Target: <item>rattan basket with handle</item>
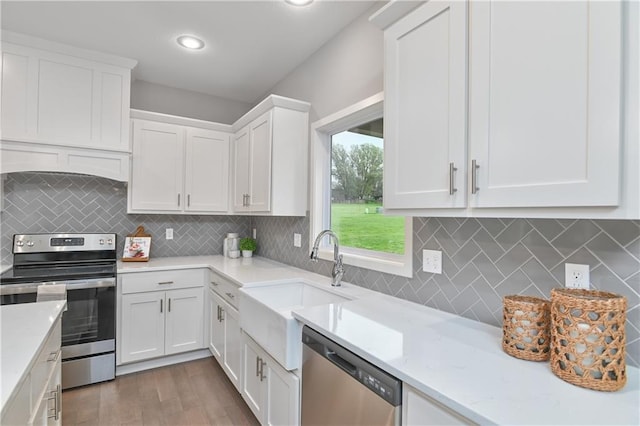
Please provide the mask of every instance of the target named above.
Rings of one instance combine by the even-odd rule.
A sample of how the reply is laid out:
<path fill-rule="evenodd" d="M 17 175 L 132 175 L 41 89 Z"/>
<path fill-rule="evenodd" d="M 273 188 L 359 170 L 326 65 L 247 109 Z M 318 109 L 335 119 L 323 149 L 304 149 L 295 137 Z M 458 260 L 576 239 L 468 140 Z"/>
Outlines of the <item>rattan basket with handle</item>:
<path fill-rule="evenodd" d="M 568 382 L 578 386 L 601 391 L 615 391 L 621 389 L 626 383 L 625 347 L 626 343 L 625 328 L 627 300 L 624 296 L 601 291 L 577 289 L 553 289 L 551 293 L 551 369 L 555 375 Z"/>
<path fill-rule="evenodd" d="M 534 361 L 545 361 L 549 359 L 550 351 L 549 325 L 550 321 L 550 301 L 535 297 L 516 295 L 503 296 L 503 331 L 502 348 L 508 354 L 517 358 Z"/>

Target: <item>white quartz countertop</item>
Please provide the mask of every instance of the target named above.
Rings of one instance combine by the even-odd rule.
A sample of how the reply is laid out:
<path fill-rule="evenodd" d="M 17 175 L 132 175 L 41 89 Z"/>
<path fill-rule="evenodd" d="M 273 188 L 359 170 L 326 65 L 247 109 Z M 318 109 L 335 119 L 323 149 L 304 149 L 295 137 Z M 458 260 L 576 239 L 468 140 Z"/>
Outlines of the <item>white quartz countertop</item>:
<path fill-rule="evenodd" d="M 294 317 L 422 392 L 475 422 L 483 424 L 633 424 L 640 425 L 640 373 L 637 368 L 627 367 L 627 384 L 622 390 L 615 392 L 599 392 L 574 386 L 554 376 L 548 364 L 517 359 L 503 352 L 501 346 L 502 329 L 345 283 L 339 289 L 331 288 L 330 278 L 259 257 L 232 259 L 216 256 L 181 257 L 152 259 L 148 262 L 118 262 L 118 273 L 127 273 L 173 269 L 210 268 L 243 286 L 265 285 L 276 282 L 305 281 L 349 297 L 352 301 L 292 311 Z"/>
<path fill-rule="evenodd" d="M 33 365 L 53 326 L 62 313 L 66 303 L 65 301 L 48 301 L 44 302 L 4 305 L 0 307 L 1 336 L 0 357 L 0 400 L 3 413 L 8 402 L 12 399 L 17 388 Z"/>
<path fill-rule="evenodd" d="M 639 370 L 630 366 L 627 370 L 628 378 L 626 386 L 618 392 L 601 392 L 578 387 L 561 380 L 552 373 L 547 362 L 534 362 L 517 359 L 503 352 L 501 346 L 502 329 L 378 293 L 377 295 L 338 304 L 312 307 L 293 311 L 294 317 L 405 382 L 471 420 L 481 424 L 534 424 L 539 425 L 640 424 L 640 409 Z"/>

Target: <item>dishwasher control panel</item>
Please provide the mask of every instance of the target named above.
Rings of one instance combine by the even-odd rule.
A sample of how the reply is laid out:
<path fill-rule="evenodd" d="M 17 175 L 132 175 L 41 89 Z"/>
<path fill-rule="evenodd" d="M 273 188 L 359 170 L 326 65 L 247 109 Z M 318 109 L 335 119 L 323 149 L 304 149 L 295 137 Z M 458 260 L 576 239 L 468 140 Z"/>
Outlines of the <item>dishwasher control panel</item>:
<path fill-rule="evenodd" d="M 386 400 L 393 401 L 395 394 L 393 386 L 388 384 L 383 383 L 381 380 L 370 374 L 366 372 L 359 369 L 358 374 L 359 381 L 371 390 Z"/>

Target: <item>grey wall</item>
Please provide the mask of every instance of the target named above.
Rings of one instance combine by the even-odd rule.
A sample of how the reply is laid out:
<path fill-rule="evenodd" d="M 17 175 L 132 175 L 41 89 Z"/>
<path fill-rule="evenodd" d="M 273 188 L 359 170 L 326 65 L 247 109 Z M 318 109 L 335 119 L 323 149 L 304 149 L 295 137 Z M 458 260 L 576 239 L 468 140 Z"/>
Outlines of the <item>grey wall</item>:
<path fill-rule="evenodd" d="M 265 94 L 276 94 L 311 102 L 310 123 L 366 98 L 383 90 L 383 37 L 381 31 L 368 22 L 368 17 L 382 5 L 377 4 L 347 27 L 317 51 L 311 57 Z"/>
<path fill-rule="evenodd" d="M 517 219 L 414 218 L 413 255 L 414 276 L 410 279 L 347 265 L 344 281 L 462 316 L 498 326 L 502 326 L 502 296 L 519 294 L 550 298 L 550 289 L 564 284 L 564 262 L 590 265 L 590 276 L 593 288 L 624 295 L 628 301 L 626 330 L 628 361 L 630 365 L 640 366 L 640 221 L 592 220 Z M 256 254 L 294 266 L 329 276 L 332 262 L 321 261 L 314 263 L 309 260 L 309 216 L 302 218 L 254 218 L 251 223 L 257 230 L 259 246 Z M 422 249 L 443 250 L 443 274 L 422 273 Z M 293 232 L 302 234 L 302 248 L 293 247 Z"/>
<path fill-rule="evenodd" d="M 1 214 L 0 245 L 1 265 L 12 265 L 11 245 L 13 233 L 64 232 L 114 232 L 118 234 L 118 257 L 122 255 L 124 236 L 134 231 L 138 225 L 144 226 L 146 231 L 152 235 L 151 257 L 202 255 L 221 254 L 223 240 L 227 232 L 238 232 L 242 235 L 249 235 L 249 220 L 241 216 L 149 215 L 126 215 L 127 189 L 124 183 L 98 177 L 68 174 L 38 173 L 10 173 L 4 184 L 4 209 Z M 174 228 L 174 240 L 164 240 L 165 228 Z"/>
<path fill-rule="evenodd" d="M 523 294 L 549 297 L 551 289 L 564 283 L 564 262 L 590 264 L 592 284 L 596 288 L 625 295 L 629 302 L 627 326 L 628 362 L 636 366 L 640 364 L 640 221 L 596 220 L 468 219 L 414 218 L 414 277 L 410 279 L 348 266 L 345 281 L 425 305 L 494 325 L 501 326 L 502 295 Z M 311 122 L 329 115 L 382 90 L 383 48 L 382 32 L 368 22 L 368 17 L 377 7 L 354 22 L 276 86 L 271 92 L 308 101 L 312 104 Z M 258 255 L 330 276 L 330 262 L 311 263 L 308 259 L 309 222 L 307 218 L 254 218 L 251 226 L 257 228 L 259 242 Z M 423 249 L 443 250 L 443 274 L 437 275 L 421 272 Z M 303 235 L 302 249 L 292 246 L 293 232 Z"/>
<path fill-rule="evenodd" d="M 226 124 L 231 124 L 252 108 L 249 103 L 226 99 L 206 94 L 188 91 L 139 80 L 132 82 L 131 99 L 131 108 L 210 121 Z"/>

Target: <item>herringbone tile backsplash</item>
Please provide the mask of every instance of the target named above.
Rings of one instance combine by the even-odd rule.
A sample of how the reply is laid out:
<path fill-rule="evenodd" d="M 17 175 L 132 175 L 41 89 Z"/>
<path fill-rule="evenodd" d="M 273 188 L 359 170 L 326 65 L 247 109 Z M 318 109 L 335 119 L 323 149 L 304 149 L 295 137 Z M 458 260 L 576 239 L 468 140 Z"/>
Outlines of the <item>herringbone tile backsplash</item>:
<path fill-rule="evenodd" d="M 124 183 L 92 176 L 46 173 L 10 173 L 4 184 L 4 207 L 1 218 L 1 264 L 9 266 L 12 262 L 12 236 L 16 233 L 86 232 L 112 232 L 118 235 L 118 257 L 122 254 L 125 236 L 134 231 L 141 224 L 152 237 L 151 257 L 160 257 L 222 254 L 222 241 L 228 232 L 238 232 L 242 235 L 249 235 L 249 221 L 246 217 L 238 216 L 156 215 L 127 215 L 127 189 Z M 174 240 L 165 240 L 165 228 L 174 228 Z"/>
<path fill-rule="evenodd" d="M 498 326 L 502 320 L 502 296 L 509 294 L 549 296 L 551 289 L 564 283 L 564 262 L 590 264 L 592 287 L 625 295 L 628 300 L 626 332 L 629 365 L 640 366 L 640 221 L 594 220 L 415 218 L 413 224 L 414 275 L 412 279 L 372 271 L 347 265 L 345 281 L 432 307 Z M 252 227 L 258 228 L 258 255 L 329 276 L 332 263 L 324 261 L 313 263 L 309 261 L 309 218 L 175 215 L 126 215 L 126 184 L 90 176 L 36 173 L 9 174 L 4 184 L 4 209 L 1 215 L 0 249 L 2 265 L 11 265 L 11 246 L 13 233 L 60 232 L 116 232 L 119 238 L 118 254 L 122 252 L 123 237 L 141 224 L 153 236 L 151 256 L 156 257 L 221 254 L 223 237 L 230 231 L 248 235 Z M 422 272 L 422 249 L 443 250 L 443 274 L 438 275 Z M 293 233 L 300 233 L 303 239 L 301 248 L 292 247 Z M 164 240 L 165 228 L 174 228 L 174 240 Z"/>
<path fill-rule="evenodd" d="M 640 221 L 599 220 L 426 218 L 415 218 L 413 222 L 414 275 L 412 279 L 372 271 L 347 265 L 344 281 L 459 315 L 498 326 L 502 326 L 502 297 L 513 293 L 550 298 L 550 289 L 564 285 L 564 263 L 588 264 L 593 288 L 625 295 L 628 300 L 626 331 L 628 359 L 630 365 L 640 366 Z M 309 261 L 309 217 L 301 218 L 254 218 L 251 226 L 257 228 L 259 242 L 258 255 L 329 276 L 332 263 L 325 261 L 314 263 Z M 443 274 L 433 274 L 422 271 L 422 249 L 443 250 Z M 302 248 L 292 247 L 293 233 L 300 233 L 303 239 Z"/>

